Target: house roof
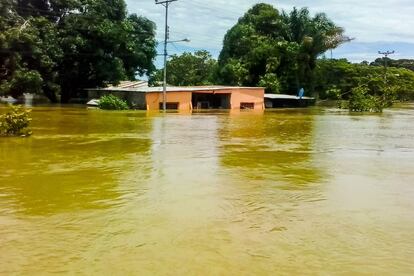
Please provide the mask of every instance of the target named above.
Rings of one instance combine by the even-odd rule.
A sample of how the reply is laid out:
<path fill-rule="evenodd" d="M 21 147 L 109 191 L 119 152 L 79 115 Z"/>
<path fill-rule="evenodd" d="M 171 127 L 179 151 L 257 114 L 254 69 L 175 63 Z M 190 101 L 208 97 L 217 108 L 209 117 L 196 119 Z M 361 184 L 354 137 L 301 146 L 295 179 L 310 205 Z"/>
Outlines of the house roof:
<path fill-rule="evenodd" d="M 301 98 L 299 97 L 294 95 L 278 94 L 266 94 L 265 93 L 264 98 L 271 99 L 291 99 L 298 100 Z M 312 97 L 302 97 L 302 99 L 310 100 L 314 100 L 314 98 Z"/>
<path fill-rule="evenodd" d="M 138 80 L 136 81 L 121 81 L 118 85 L 114 86 L 111 86 L 111 85 L 104 88 L 101 88 L 101 90 L 109 90 L 124 89 L 135 88 L 148 87 L 148 82 L 146 81 Z"/>
<path fill-rule="evenodd" d="M 167 86 L 167 92 L 181 92 L 204 91 L 216 91 L 220 90 L 245 89 L 263 90 L 265 88 L 259 87 L 247 87 L 225 86 L 220 86 L 217 85 L 213 86 Z M 123 92 L 121 91 L 128 92 L 151 93 L 163 92 L 163 87 L 147 87 L 143 86 L 141 87 L 127 88 L 115 87 L 111 88 L 95 89 L 87 89 L 90 90 L 102 90 L 109 91 L 107 90 Z"/>

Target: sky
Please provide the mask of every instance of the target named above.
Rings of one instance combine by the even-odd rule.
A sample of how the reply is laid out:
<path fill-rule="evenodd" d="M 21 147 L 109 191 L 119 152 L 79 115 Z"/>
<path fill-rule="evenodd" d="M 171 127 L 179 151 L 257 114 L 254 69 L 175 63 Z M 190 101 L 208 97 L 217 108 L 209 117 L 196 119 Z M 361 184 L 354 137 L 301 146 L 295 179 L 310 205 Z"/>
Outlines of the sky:
<path fill-rule="evenodd" d="M 378 57 L 378 51 L 395 50 L 394 59 L 407 58 L 414 58 L 414 0 L 281 0 L 277 1 L 233 0 L 178 0 L 170 4 L 169 21 L 171 40 L 180 40 L 186 38 L 190 39 L 190 43 L 174 43 L 169 45 L 168 54 L 179 54 L 185 51 L 194 51 L 202 49 L 210 51 L 214 57 L 218 56 L 222 47 L 222 42 L 225 34 L 250 7 L 259 2 L 271 4 L 277 9 L 289 12 L 294 7 L 308 7 L 312 14 L 323 12 L 339 26 L 344 27 L 346 35 L 356 39 L 350 43 L 345 44 L 333 51 L 333 58 L 346 58 L 353 62 L 372 61 Z M 144 16 L 156 23 L 157 27 L 157 40 L 163 42 L 164 33 L 165 7 L 155 4 L 155 0 L 126 0 L 129 12 Z M 159 58 L 156 63 L 157 67 L 163 67 Z M 161 44 L 157 49 L 162 53 Z M 330 53 L 326 53 L 327 57 L 330 57 Z"/>

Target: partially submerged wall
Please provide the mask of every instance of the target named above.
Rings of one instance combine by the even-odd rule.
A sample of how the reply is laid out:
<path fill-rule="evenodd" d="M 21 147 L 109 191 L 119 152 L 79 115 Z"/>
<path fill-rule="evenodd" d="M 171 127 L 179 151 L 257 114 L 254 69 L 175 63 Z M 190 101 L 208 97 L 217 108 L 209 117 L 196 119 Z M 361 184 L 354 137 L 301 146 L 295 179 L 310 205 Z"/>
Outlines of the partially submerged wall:
<path fill-rule="evenodd" d="M 254 108 L 252 109 L 257 110 L 263 110 L 264 108 L 264 89 L 260 88 L 246 88 L 240 89 L 242 88 L 238 89 L 234 89 L 232 90 L 231 99 L 231 109 L 240 109 L 242 104 L 253 104 Z"/>
<path fill-rule="evenodd" d="M 190 110 L 192 109 L 191 102 L 192 96 L 192 92 L 169 92 L 167 93 L 166 94 L 166 102 L 169 103 L 178 103 L 178 110 Z M 163 93 L 161 92 L 155 92 L 151 93 L 146 93 L 146 98 L 147 110 L 160 110 L 160 104 L 164 103 L 163 102 Z"/>

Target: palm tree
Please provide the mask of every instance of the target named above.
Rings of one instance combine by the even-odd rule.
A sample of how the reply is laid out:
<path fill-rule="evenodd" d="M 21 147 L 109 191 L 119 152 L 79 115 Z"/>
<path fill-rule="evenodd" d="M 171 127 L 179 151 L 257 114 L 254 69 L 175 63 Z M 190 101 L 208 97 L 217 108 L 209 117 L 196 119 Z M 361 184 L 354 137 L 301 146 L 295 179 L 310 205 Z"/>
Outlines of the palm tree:
<path fill-rule="evenodd" d="M 344 36 L 344 29 L 335 25 L 324 13 L 319 13 L 312 17 L 311 16 L 309 10 L 305 8 L 298 9 L 294 8 L 289 14 L 282 12 L 282 19 L 285 25 L 284 35 L 286 40 L 297 43 L 300 49 L 297 56 L 298 68 L 296 77 L 297 81 L 298 89 L 303 86 L 306 86 L 312 94 L 314 89 L 313 76 L 313 71 L 316 66 L 316 61 L 317 57 L 329 50 L 337 47 L 341 44 L 350 40 L 348 37 Z"/>

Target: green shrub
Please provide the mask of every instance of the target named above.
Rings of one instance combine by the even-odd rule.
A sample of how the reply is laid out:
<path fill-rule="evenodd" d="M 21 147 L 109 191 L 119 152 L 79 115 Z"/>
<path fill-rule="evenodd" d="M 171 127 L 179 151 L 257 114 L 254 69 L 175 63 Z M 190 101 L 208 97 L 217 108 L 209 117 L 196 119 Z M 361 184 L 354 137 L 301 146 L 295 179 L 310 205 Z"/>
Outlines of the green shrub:
<path fill-rule="evenodd" d="M 0 116 L 0 136 L 27 136 L 31 135 L 31 131 L 28 128 L 31 120 L 30 115 L 31 110 L 24 109 L 22 106 L 10 106 L 6 114 Z"/>
<path fill-rule="evenodd" d="M 258 85 L 266 88 L 266 92 L 269 93 L 275 93 L 277 94 L 281 92 L 281 84 L 276 74 L 272 73 L 267 73 L 262 77 L 261 77 L 259 82 Z"/>
<path fill-rule="evenodd" d="M 343 109 L 349 109 L 349 101 L 345 100 L 338 100 L 337 103 L 338 108 Z"/>
<path fill-rule="evenodd" d="M 127 102 L 113 95 L 105 95 L 101 97 L 99 101 L 99 107 L 100 109 L 109 110 L 125 110 L 129 109 Z"/>
<path fill-rule="evenodd" d="M 324 98 L 333 99 L 333 100 L 337 100 L 342 98 L 342 93 L 341 89 L 338 88 L 338 86 L 334 85 L 330 87 L 326 90 L 324 97 L 325 96 Z"/>
<path fill-rule="evenodd" d="M 359 86 L 351 89 L 351 95 L 349 98 L 348 107 L 350 111 L 359 112 L 382 112 L 383 108 L 387 106 L 382 96 L 374 95 L 370 94 L 370 89 L 365 86 Z"/>

